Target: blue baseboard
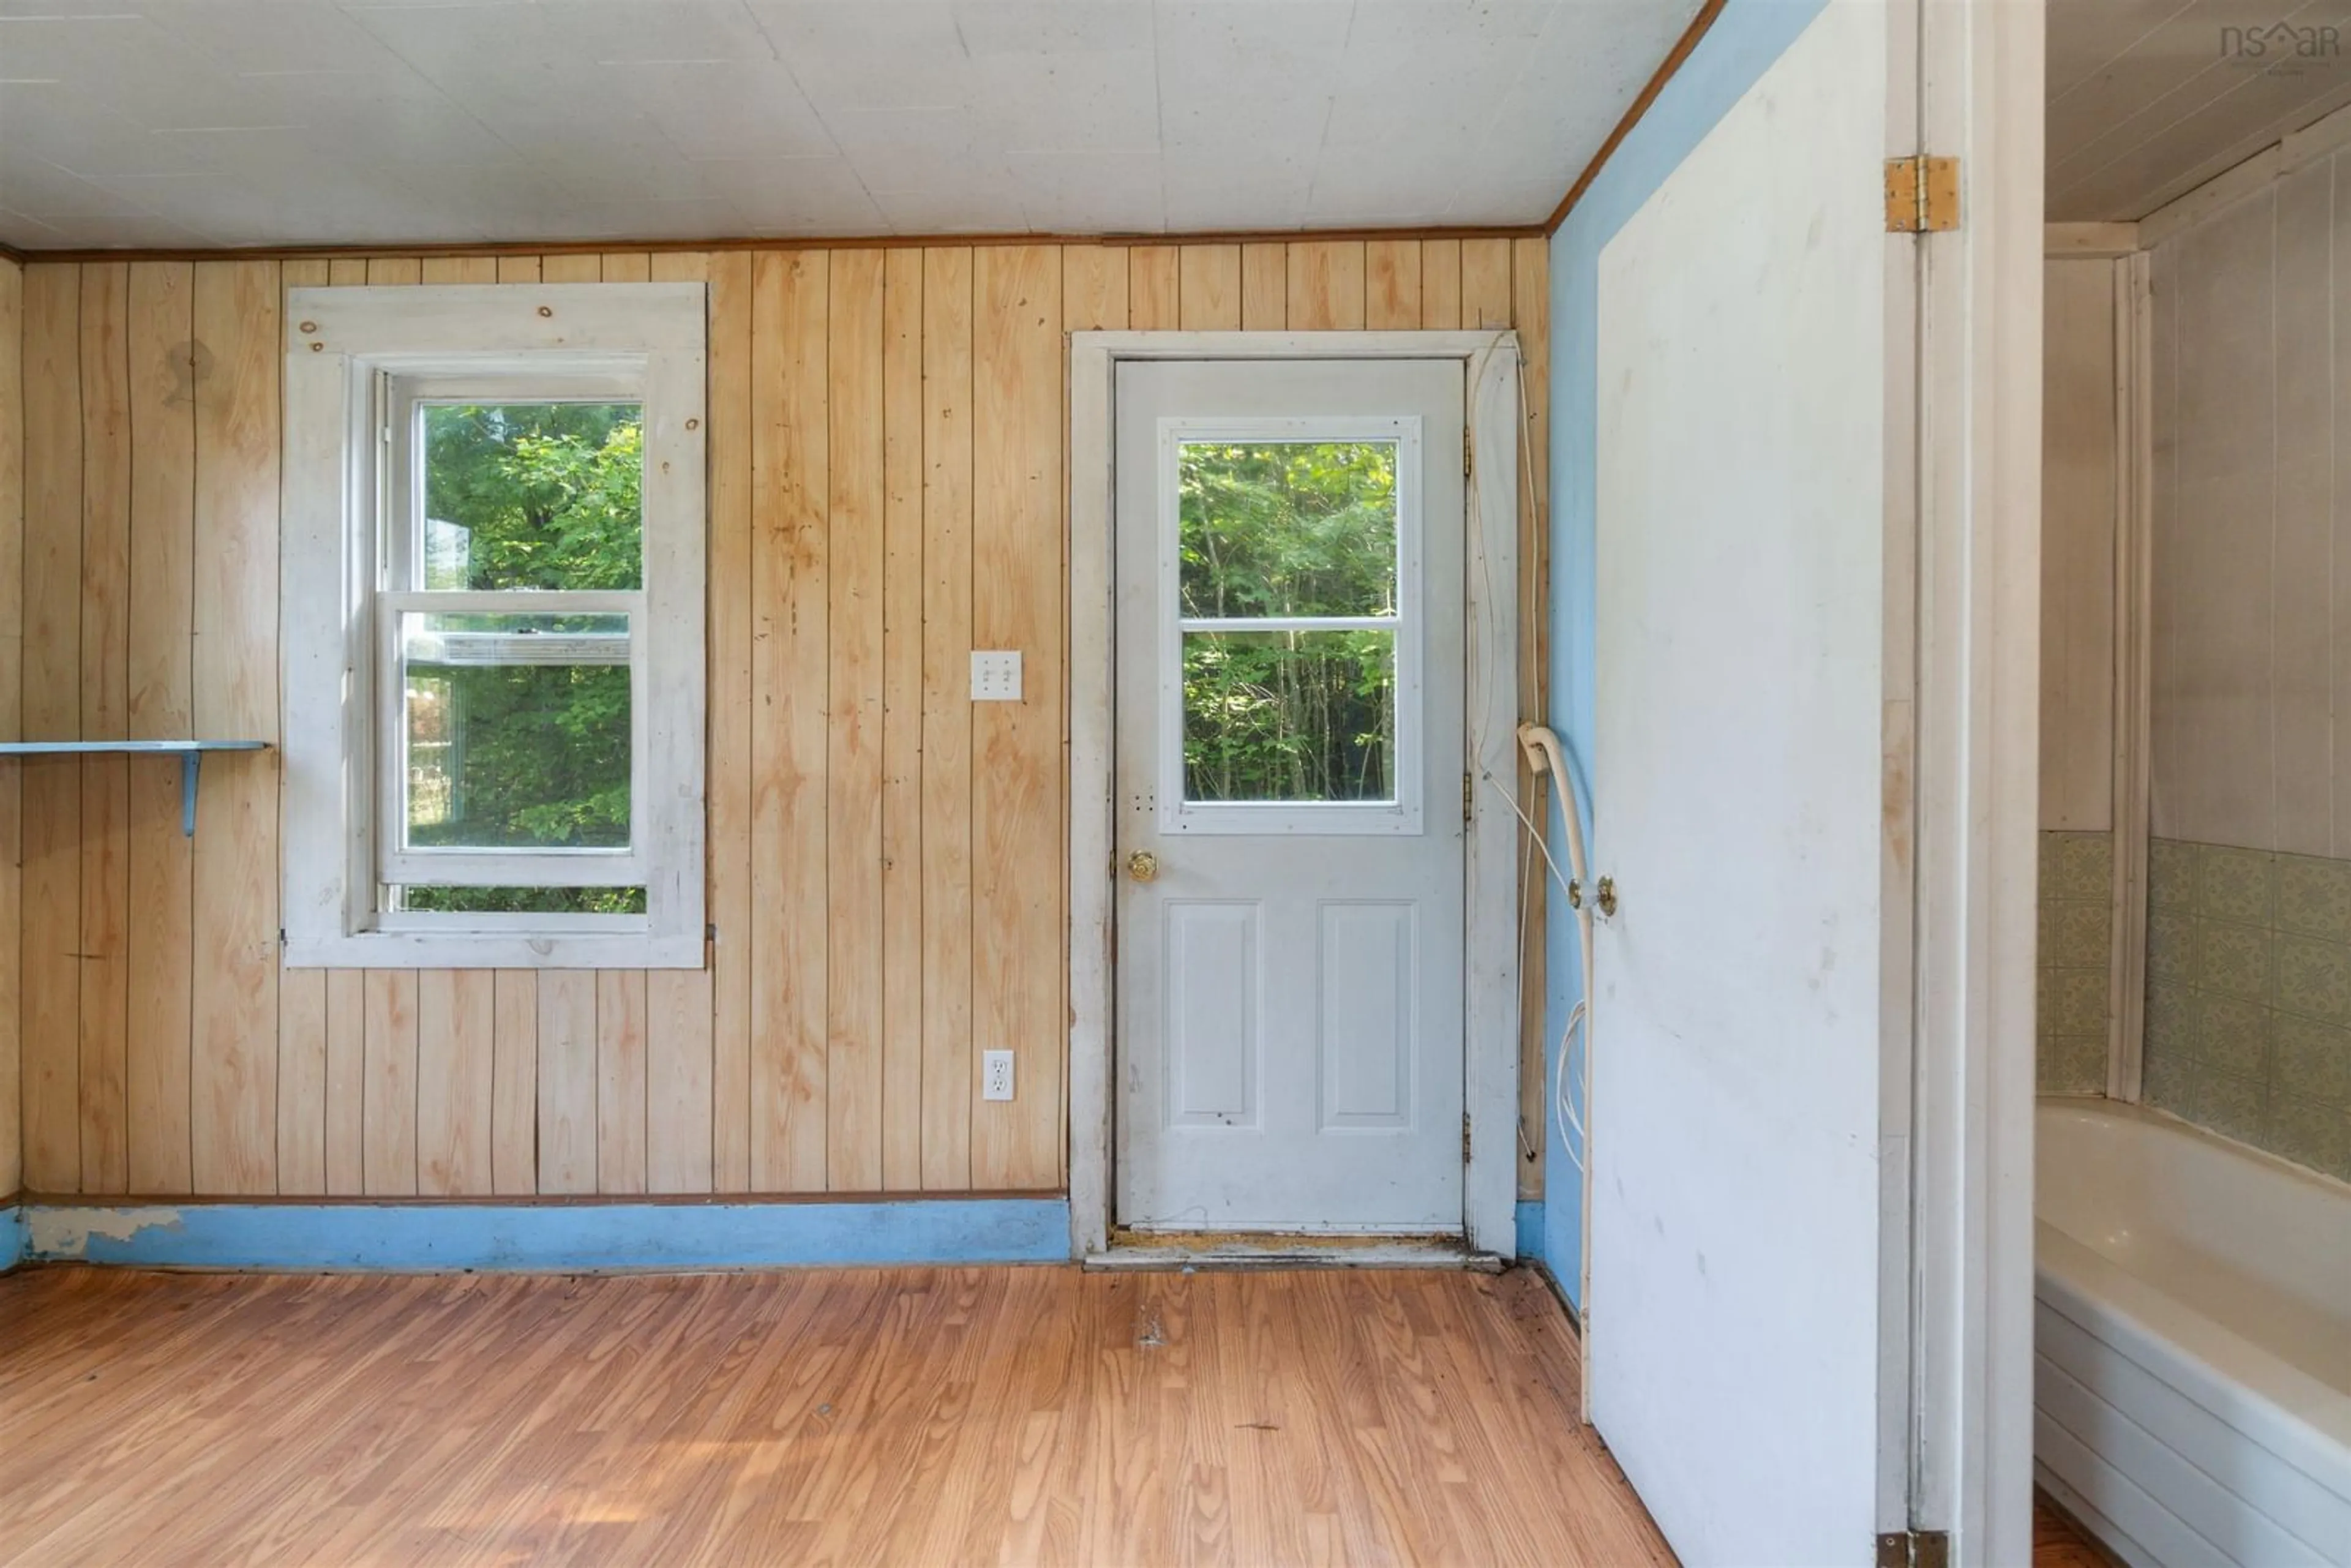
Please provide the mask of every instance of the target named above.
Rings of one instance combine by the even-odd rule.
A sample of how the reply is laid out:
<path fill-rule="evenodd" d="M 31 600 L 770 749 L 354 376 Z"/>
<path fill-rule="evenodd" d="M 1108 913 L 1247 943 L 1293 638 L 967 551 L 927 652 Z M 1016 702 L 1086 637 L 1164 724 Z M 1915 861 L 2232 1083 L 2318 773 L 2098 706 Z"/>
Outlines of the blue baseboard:
<path fill-rule="evenodd" d="M 0 1208 L 0 1272 L 5 1272 L 16 1267 L 26 1260 L 26 1228 L 22 1211 L 16 1205 L 12 1204 Z"/>
<path fill-rule="evenodd" d="M 131 1207 L 28 1204 L 13 1225 L 0 1220 L 0 1259 L 8 1258 L 11 1240 L 24 1261 L 223 1270 L 542 1272 L 707 1270 L 828 1266 L 1060 1262 L 1069 1259 L 1069 1208 L 1065 1197 L 862 1202 L 768 1202 L 531 1204 L 197 1203 Z"/>

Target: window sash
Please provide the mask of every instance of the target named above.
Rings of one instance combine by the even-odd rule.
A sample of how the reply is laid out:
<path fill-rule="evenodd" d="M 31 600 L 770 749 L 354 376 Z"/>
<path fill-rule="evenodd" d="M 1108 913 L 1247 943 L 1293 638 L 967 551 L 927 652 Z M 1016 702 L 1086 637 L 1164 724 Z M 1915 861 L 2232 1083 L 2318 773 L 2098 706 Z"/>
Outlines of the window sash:
<path fill-rule="evenodd" d="M 647 595 L 641 591 L 409 591 L 374 594 L 377 733 L 375 880 L 381 885 L 517 886 L 632 886 L 647 883 L 649 869 L 643 810 L 650 785 L 645 621 Z M 399 633 L 402 616 L 414 613 L 626 614 L 629 618 L 631 789 L 631 844 L 625 849 L 555 847 L 530 849 L 402 848 L 403 826 L 408 821 L 410 782 L 406 740 L 406 671 Z M 473 927 L 486 915 L 420 911 L 402 918 L 424 923 L 420 929 Z M 614 922 L 642 921 L 636 916 L 582 915 L 596 929 L 612 929 Z M 522 921 L 545 921 L 550 916 L 528 915 Z"/>

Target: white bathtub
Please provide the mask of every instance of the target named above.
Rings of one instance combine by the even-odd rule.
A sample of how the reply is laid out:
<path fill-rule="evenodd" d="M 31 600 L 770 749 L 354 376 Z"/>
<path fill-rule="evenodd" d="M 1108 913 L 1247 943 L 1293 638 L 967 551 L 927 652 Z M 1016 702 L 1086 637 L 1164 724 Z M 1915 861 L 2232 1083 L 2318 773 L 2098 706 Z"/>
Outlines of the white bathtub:
<path fill-rule="evenodd" d="M 2105 1102 L 2052 1100 L 2040 1105 L 2037 1146 L 2036 1469 L 2041 1481 L 2128 1563 L 2179 1568 L 2194 1563 L 2351 1565 L 2351 1190 L 2158 1115 Z"/>

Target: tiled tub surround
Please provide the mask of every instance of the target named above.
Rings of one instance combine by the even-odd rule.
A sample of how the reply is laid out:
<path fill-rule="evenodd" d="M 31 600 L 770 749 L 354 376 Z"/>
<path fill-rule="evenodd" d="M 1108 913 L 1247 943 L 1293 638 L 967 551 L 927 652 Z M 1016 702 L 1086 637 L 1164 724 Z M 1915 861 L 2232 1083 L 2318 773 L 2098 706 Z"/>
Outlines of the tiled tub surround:
<path fill-rule="evenodd" d="M 2144 1086 L 2146 1103 L 2331 1176 L 2351 1181 L 2351 861 L 2275 853 L 2158 838 L 2151 842 Z M 2049 1048 L 2043 1041 L 2043 1073 L 2048 1073 Z M 2044 891 L 2044 945 L 2049 919 Z"/>
<path fill-rule="evenodd" d="M 2113 852 L 2111 835 L 2103 831 L 2045 831 L 2041 834 L 2036 1033 L 2039 1090 L 2044 1093 L 2102 1093 L 2106 1087 L 2110 1012 Z"/>

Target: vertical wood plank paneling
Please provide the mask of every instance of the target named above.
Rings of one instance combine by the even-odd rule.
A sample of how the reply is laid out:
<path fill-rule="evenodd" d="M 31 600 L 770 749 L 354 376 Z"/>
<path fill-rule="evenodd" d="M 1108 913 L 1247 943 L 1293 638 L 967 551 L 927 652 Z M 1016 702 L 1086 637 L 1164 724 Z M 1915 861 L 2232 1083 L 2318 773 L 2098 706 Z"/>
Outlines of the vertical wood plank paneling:
<path fill-rule="evenodd" d="M 827 1186 L 835 1191 L 872 1192 L 882 1186 L 883 919 L 882 861 L 884 524 L 883 256 L 879 250 L 837 250 L 831 256 L 828 328 L 829 733 L 827 770 L 828 1015 L 826 1040 Z"/>
<path fill-rule="evenodd" d="M 1124 329 L 1128 319 L 1128 252 L 1125 247 L 1096 245 L 1074 245 L 1062 247 L 1063 286 L 1065 321 L 1070 330 Z"/>
<path fill-rule="evenodd" d="M 417 1091 L 419 1048 L 419 974 L 407 970 L 364 971 L 362 1038 L 363 1072 L 362 1182 L 368 1196 L 414 1196 L 417 1192 Z"/>
<path fill-rule="evenodd" d="M 828 268 L 826 252 L 759 253 L 754 266 L 753 570 L 755 637 L 753 876 L 754 913 L 752 1175 L 759 1191 L 819 1191 L 825 1187 L 828 902 L 826 881 L 827 499 L 826 350 Z"/>
<path fill-rule="evenodd" d="M 485 256 L 425 257 L 421 266 L 421 282 L 429 285 L 473 285 L 490 284 L 498 281 L 498 258 Z"/>
<path fill-rule="evenodd" d="M 1505 329 L 1511 326 L 1511 241 L 1505 238 L 1485 238 L 1461 241 L 1460 328 L 1467 330 L 1489 330 Z"/>
<path fill-rule="evenodd" d="M 1365 248 L 1363 241 L 1292 242 L 1288 248 L 1289 329 L 1292 330 L 1361 330 L 1365 321 Z"/>
<path fill-rule="evenodd" d="M 984 248 L 975 259 L 973 602 L 974 645 L 1023 651 L 1024 701 L 974 706 L 973 1034 L 985 1048 L 1016 1051 L 1017 1097 L 1009 1102 L 978 1102 L 973 1108 L 972 1175 L 979 1187 L 1046 1187 L 1058 1183 L 1065 979 L 1061 967 L 1062 878 L 1050 873 L 1063 844 L 1061 801 L 1062 611 L 1061 270 L 1050 246 Z"/>
<path fill-rule="evenodd" d="M 79 739 L 78 666 L 81 513 L 80 269 L 68 265 L 28 267 L 23 282 L 24 511 L 21 724 L 26 739 Z M 22 763 L 21 980 L 23 1180 L 30 1192 L 71 1193 L 79 1186 L 78 1077 L 80 817 L 80 764 L 74 759 L 44 759 Z"/>
<path fill-rule="evenodd" d="M 886 253 L 883 329 L 883 488 L 882 819 L 882 1188 L 911 1191 L 921 1186 L 923 1081 L 922 873 L 924 486 L 922 347 L 923 261 L 920 250 L 904 246 Z"/>
<path fill-rule="evenodd" d="M 199 263 L 193 279 L 194 337 L 206 349 L 210 370 L 197 379 L 193 551 L 196 583 L 191 692 L 197 731 L 207 737 L 277 739 L 277 538 L 280 334 L 280 276 L 275 261 Z M 278 948 L 277 758 L 274 751 L 214 760 L 202 771 L 203 832 L 193 842 L 193 882 L 197 920 L 193 957 L 191 1144 L 194 1186 L 199 1192 L 258 1194 L 275 1191 Z"/>
<path fill-rule="evenodd" d="M 1251 331 L 1284 329 L 1288 321 L 1288 245 L 1277 242 L 1256 242 L 1242 246 L 1242 328 Z"/>
<path fill-rule="evenodd" d="M 425 970 L 417 975 L 416 1191 L 426 1196 L 477 1196 L 493 1192 L 492 1121 L 495 1088 L 495 975 L 490 970 Z"/>
<path fill-rule="evenodd" d="M 646 1079 L 647 1005 L 644 972 L 637 969 L 608 969 L 596 972 L 596 1191 L 608 1195 L 635 1195 L 647 1191 L 646 1141 L 647 1083 Z"/>
<path fill-rule="evenodd" d="M 326 1190 L 331 1196 L 356 1196 L 365 1192 L 366 977 L 360 970 L 329 970 L 326 975 L 326 1097 L 324 1128 Z"/>
<path fill-rule="evenodd" d="M 288 968 L 277 977 L 277 1191 L 285 1197 L 327 1193 L 327 972 L 319 968 Z M 277 274 L 284 289 L 311 289 L 329 283 L 332 264 L 317 257 L 310 261 L 287 261 Z M 179 840 L 163 819 L 167 802 L 160 796 L 143 811 L 134 811 L 134 833 L 144 829 L 161 841 L 175 841 L 186 854 L 186 840 Z M 179 913 L 191 915 L 185 882 L 179 886 Z M 186 961 L 186 925 L 173 936 L 183 961 Z M 142 846 L 135 839 L 131 850 L 134 878 Z M 187 601 L 180 601 L 178 625 L 186 625 Z M 146 444 L 141 444 L 138 462 L 146 469 Z M 139 276 L 133 268 L 131 294 L 139 292 Z M 181 1018 L 186 1018 L 186 1001 L 181 1001 Z"/>
<path fill-rule="evenodd" d="M 645 976 L 647 1026 L 646 1183 L 648 1190 L 660 1193 L 697 1193 L 712 1191 L 714 1174 L 714 992 L 712 970 L 651 972 Z M 706 252 L 681 252 L 652 256 L 648 266 L 651 281 L 710 284 L 714 257 Z M 705 626 L 709 643 L 709 695 L 716 692 L 720 646 L 713 632 L 715 613 Z M 718 391 L 714 369 L 705 414 L 714 440 Z M 714 821 L 710 854 L 713 860 L 732 847 L 716 838 Z M 719 329 L 714 302 L 708 316 L 714 352 Z M 711 489 L 715 493 L 717 454 L 709 455 Z M 716 747 L 705 750 L 705 769 L 716 768 Z M 717 587 L 714 576 L 710 586 L 714 611 Z M 716 507 L 711 508 L 713 546 L 716 534 Z"/>
<path fill-rule="evenodd" d="M 423 280 L 423 262 L 414 256 L 379 256 L 366 258 L 364 280 L 368 285 L 377 287 L 418 285 Z M 595 280 L 592 269 L 589 280 Z M 339 283 L 343 279 L 337 277 L 332 280 Z"/>
<path fill-rule="evenodd" d="M 540 258 L 541 280 L 547 283 L 578 283 L 601 281 L 603 258 L 594 254 L 552 254 Z"/>
<path fill-rule="evenodd" d="M 348 287 L 367 285 L 371 280 L 369 261 L 363 257 L 335 257 L 329 259 L 328 282 L 330 287 Z"/>
<path fill-rule="evenodd" d="M 184 737 L 193 732 L 194 408 L 193 268 L 187 263 L 141 262 L 130 267 L 129 394 L 132 452 L 128 703 L 128 734 L 141 739 Z M 182 831 L 180 768 L 160 761 L 137 765 L 130 772 L 128 1042 L 131 1186 L 140 1194 L 178 1194 L 193 1190 L 189 1113 L 193 923 L 192 843 Z"/>
<path fill-rule="evenodd" d="M 1238 245 L 1186 245 L 1180 249 L 1179 322 L 1183 330 L 1239 330 L 1242 314 L 1241 253 Z"/>
<path fill-rule="evenodd" d="M 1177 330 L 1180 316 L 1180 248 L 1173 246 L 1142 246 L 1129 250 L 1129 314 L 1132 326 L 1137 330 Z M 976 326 L 986 326 L 986 312 L 984 307 L 976 318 Z M 976 254 L 975 265 L 985 265 L 987 256 Z"/>
<path fill-rule="evenodd" d="M 708 740 L 705 776 L 710 849 L 709 913 L 716 936 L 711 953 L 712 1003 L 713 1186 L 719 1192 L 746 1192 L 751 1187 L 752 1042 L 752 974 L 756 955 L 751 885 L 753 850 L 751 768 L 755 701 L 753 617 L 752 453 L 753 259 L 747 252 L 715 256 L 711 269 L 709 365 Z"/>
<path fill-rule="evenodd" d="M 1422 245 L 1415 240 L 1383 240 L 1365 243 L 1365 326 L 1373 330 L 1410 330 L 1422 329 Z"/>
<path fill-rule="evenodd" d="M 966 247 L 925 250 L 923 371 L 925 424 L 923 711 L 923 1059 L 922 1187 L 953 1191 L 969 1186 L 972 1095 L 972 727 L 967 654 L 972 643 L 973 377 L 973 252 Z"/>
<path fill-rule="evenodd" d="M 1422 243 L 1421 304 L 1421 327 L 1429 330 L 1457 330 L 1461 326 L 1461 243 L 1457 240 L 1429 240 Z"/>
<path fill-rule="evenodd" d="M 646 971 L 647 1056 L 646 1181 L 648 1191 L 665 1194 L 710 1193 L 713 1186 L 712 987 L 709 970 L 663 970 Z"/>
<path fill-rule="evenodd" d="M 541 258 L 536 256 L 503 256 L 496 258 L 496 281 L 502 284 L 534 283 L 541 281 Z"/>
<path fill-rule="evenodd" d="M 601 257 L 602 281 L 610 283 L 630 283 L 650 281 L 652 258 L 648 252 L 625 252 L 621 253 L 607 253 Z"/>
<path fill-rule="evenodd" d="M 1519 717 L 1541 721 L 1549 714 L 1547 643 L 1541 631 L 1549 622 L 1548 431 L 1549 355 L 1547 241 L 1533 239 L 1513 242 L 1512 320 L 1522 352 L 1523 428 L 1519 511 Z M 1520 1196 L 1531 1198 L 1543 1192 L 1546 1105 L 1544 1094 L 1547 905 L 1549 887 L 1538 866 L 1522 871 L 1523 929 L 1520 974 L 1520 1118 L 1523 1135 L 1519 1169 Z M 1536 780 L 1520 758 L 1517 784 L 1522 801 L 1538 798 Z M 1537 815 L 1537 822 L 1547 827 L 1548 816 Z"/>
<path fill-rule="evenodd" d="M 0 418 L 0 740 L 21 739 L 23 516 L 24 491 L 23 269 L 14 263 L 0 261 L 0 407 L 18 411 L 16 418 Z M 19 764 L 0 762 L 0 1193 L 16 1193 L 23 1186 L 20 949 L 22 769 Z"/>
<path fill-rule="evenodd" d="M 597 1188 L 597 1075 L 598 1035 L 596 975 L 591 971 L 549 970 L 539 973 L 537 996 L 538 1113 L 537 1141 L 538 1166 L 537 1192 L 545 1196 L 593 1194 Z"/>
<path fill-rule="evenodd" d="M 539 1024 L 538 971 L 494 971 L 494 1067 L 490 1110 L 492 1189 L 497 1196 L 529 1196 L 538 1191 L 538 1138 Z"/>
<path fill-rule="evenodd" d="M 326 1097 L 329 1054 L 327 971 L 287 970 L 280 982 L 277 1158 L 279 1193 L 283 1196 L 319 1196 L 328 1194 Z"/>
<path fill-rule="evenodd" d="M 116 738 L 126 733 L 131 560 L 131 455 L 128 387 L 129 267 L 112 263 L 84 266 L 80 318 L 83 455 L 79 652 L 80 727 L 85 737 Z M 128 995 L 127 976 L 129 760 L 120 756 L 85 758 L 81 772 L 78 1066 L 81 1192 L 122 1194 L 128 1180 Z"/>

